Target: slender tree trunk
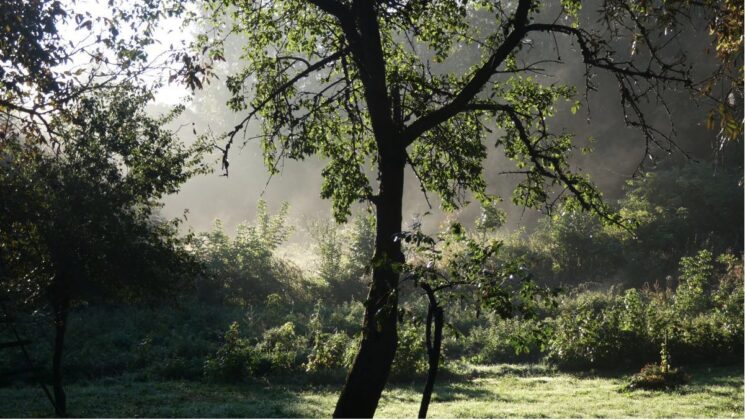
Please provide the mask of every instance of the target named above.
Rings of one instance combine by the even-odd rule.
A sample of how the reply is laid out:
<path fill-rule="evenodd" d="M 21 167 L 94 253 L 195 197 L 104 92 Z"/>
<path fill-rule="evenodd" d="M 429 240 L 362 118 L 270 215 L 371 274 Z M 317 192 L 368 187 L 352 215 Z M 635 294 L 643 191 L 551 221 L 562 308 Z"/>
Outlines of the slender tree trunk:
<path fill-rule="evenodd" d="M 429 300 L 429 304 L 426 323 L 426 342 L 428 357 L 428 374 L 426 383 L 423 391 L 418 418 L 422 419 L 426 418 L 438 369 L 441 351 L 443 323 L 443 310 L 437 303 L 434 293 L 427 283 L 422 283 L 422 287 L 427 293 Z M 434 339 L 432 336 L 432 325 L 434 321 Z"/>
<path fill-rule="evenodd" d="M 333 414 L 335 418 L 372 418 L 374 414 L 384 387 L 387 381 L 397 346 L 397 326 L 398 298 L 397 294 L 399 271 L 396 266 L 402 264 L 404 260 L 399 241 L 394 240 L 394 236 L 401 231 L 403 189 L 405 156 L 402 148 L 396 153 L 383 152 L 380 164 L 380 189 L 376 204 L 376 247 L 373 262 L 373 280 L 367 299 L 362 331 L 363 335 L 360 347 Z"/>
<path fill-rule="evenodd" d="M 53 386 L 56 414 L 59 417 L 66 417 L 66 396 L 63 387 L 62 359 L 64 347 L 64 340 L 66 331 L 69 306 L 69 300 L 60 290 L 55 290 L 54 302 L 53 307 L 54 312 L 55 334 L 52 371 L 53 377 Z"/>

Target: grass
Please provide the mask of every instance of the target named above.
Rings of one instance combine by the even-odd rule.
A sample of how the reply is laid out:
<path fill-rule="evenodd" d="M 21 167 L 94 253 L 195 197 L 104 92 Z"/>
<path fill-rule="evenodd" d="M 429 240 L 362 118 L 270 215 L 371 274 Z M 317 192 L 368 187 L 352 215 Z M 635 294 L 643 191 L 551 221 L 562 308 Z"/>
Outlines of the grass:
<path fill-rule="evenodd" d="M 467 366 L 459 375 L 437 381 L 429 416 L 435 418 L 499 418 L 634 417 L 651 418 L 692 417 L 743 418 L 743 366 L 703 367 L 688 370 L 693 381 L 673 391 L 619 392 L 628 375 L 598 376 L 557 373 L 539 365 L 495 365 L 490 366 Z M 183 381 L 165 382 L 142 382 L 124 376 L 85 383 L 71 384 L 66 388 L 70 415 L 79 417 L 330 417 L 340 386 L 316 386 L 266 381 L 240 385 L 222 385 Z M 52 409 L 38 387 L 0 388 L 0 415 L 7 417 L 49 417 Z M 376 417 L 396 418 L 417 416 L 421 384 L 391 386 L 384 392 Z"/>

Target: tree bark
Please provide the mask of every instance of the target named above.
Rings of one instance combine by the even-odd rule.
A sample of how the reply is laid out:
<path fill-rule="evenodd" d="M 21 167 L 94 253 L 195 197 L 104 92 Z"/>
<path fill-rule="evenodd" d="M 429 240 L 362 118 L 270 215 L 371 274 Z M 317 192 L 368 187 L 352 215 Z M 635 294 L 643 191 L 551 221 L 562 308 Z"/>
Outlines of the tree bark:
<path fill-rule="evenodd" d="M 376 202 L 376 246 L 373 261 L 373 277 L 371 287 L 365 304 L 366 308 L 362 329 L 362 339 L 359 350 L 338 401 L 333 416 L 337 418 L 372 418 L 389 375 L 397 344 L 397 327 L 399 266 L 405 261 L 399 242 L 393 238 L 401 232 L 403 187 L 405 159 L 404 149 L 396 146 L 395 150 L 382 150 L 380 164 L 380 189 Z"/>
<path fill-rule="evenodd" d="M 53 306 L 54 312 L 55 334 L 52 371 L 53 375 L 53 381 L 54 403 L 57 417 L 66 417 L 66 396 L 63 387 L 63 383 L 62 360 L 69 307 L 69 300 L 67 297 L 58 295 L 59 291 L 55 291 L 54 302 Z"/>

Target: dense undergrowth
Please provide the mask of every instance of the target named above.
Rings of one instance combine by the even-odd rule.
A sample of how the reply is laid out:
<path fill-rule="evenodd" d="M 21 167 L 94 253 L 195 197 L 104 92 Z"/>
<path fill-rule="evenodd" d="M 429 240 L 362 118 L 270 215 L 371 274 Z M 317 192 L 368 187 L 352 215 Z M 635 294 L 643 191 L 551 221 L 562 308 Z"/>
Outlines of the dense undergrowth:
<path fill-rule="evenodd" d="M 630 185 L 626 199 L 621 201 L 621 212 L 638 218 L 637 234 L 603 225 L 577 212 L 559 212 L 544 221 L 532 235 L 501 237 L 503 244 L 495 265 L 520 257 L 543 285 L 563 287 L 555 306 L 543 308 L 534 319 L 505 318 L 465 301 L 450 300 L 445 308 L 444 371 L 458 361 L 479 364 L 544 361 L 562 370 L 628 369 L 637 371 L 648 363 L 676 366 L 741 361 L 743 356 L 743 277 L 741 256 L 742 240 L 741 195 L 731 193 L 738 174 L 722 171 L 710 180 L 702 167 L 665 170 Z M 64 361 L 65 379 L 71 382 L 124 374 L 144 380 L 182 380 L 215 382 L 240 382 L 253 378 L 282 376 L 296 381 L 341 382 L 356 352 L 363 312 L 366 266 L 371 256 L 374 228 L 370 218 L 358 218 L 344 228 L 320 221 L 310 227 L 316 266 L 300 268 L 275 253 L 293 229 L 286 222 L 287 207 L 272 217 L 261 203 L 256 222 L 241 226 L 232 238 L 218 223 L 212 232 L 197 235 L 191 247 L 206 268 L 189 289 L 168 304 L 156 306 L 109 304 L 99 300 L 79 301 L 70 316 Z M 398 351 L 390 379 L 401 382 L 423 377 L 426 367 L 423 318 L 425 301 L 417 289 L 402 288 Z M 39 366 L 49 369 L 53 331 L 47 311 L 42 308 L 30 313 L 19 312 L 18 332 L 32 340 L 31 357 Z M 0 366 L 17 366 L 25 363 L 20 352 L 0 352 Z M 722 218 L 708 217 L 702 203 L 722 209 Z M 472 234 L 500 238 L 498 232 L 484 230 Z"/>
<path fill-rule="evenodd" d="M 645 364 L 660 362 L 660 349 L 665 345 L 669 362 L 676 366 L 700 363 L 730 363 L 743 358 L 743 307 L 742 264 L 730 256 L 721 256 L 715 264 L 710 253 L 704 251 L 684 261 L 677 289 L 654 288 L 600 291 L 575 290 L 563 296 L 557 308 L 534 321 L 501 319 L 492 314 L 477 314 L 470 307 L 452 308 L 448 311 L 444 345 L 445 367 L 457 359 L 479 364 L 547 361 L 561 369 L 578 370 L 627 368 L 638 369 Z M 145 379 L 181 379 L 238 383 L 253 377 L 288 375 L 316 382 L 338 381 L 343 377 L 355 353 L 358 336 L 358 323 L 363 311 L 362 304 L 355 301 L 339 304 L 290 305 L 273 293 L 264 305 L 232 306 L 209 304 L 189 300 L 171 308 L 132 306 L 78 308 L 71 317 L 65 367 L 67 380 L 89 379 L 126 373 Z M 409 380 L 420 377 L 426 370 L 423 328 L 417 323 L 405 319 L 400 325 L 399 346 L 392 374 L 392 380 Z M 42 363 L 50 359 L 51 335 L 37 334 L 31 357 Z M 530 322 L 540 323 L 549 333 L 543 342 L 527 332 Z M 20 323 L 25 332 L 52 332 L 33 323 Z"/>

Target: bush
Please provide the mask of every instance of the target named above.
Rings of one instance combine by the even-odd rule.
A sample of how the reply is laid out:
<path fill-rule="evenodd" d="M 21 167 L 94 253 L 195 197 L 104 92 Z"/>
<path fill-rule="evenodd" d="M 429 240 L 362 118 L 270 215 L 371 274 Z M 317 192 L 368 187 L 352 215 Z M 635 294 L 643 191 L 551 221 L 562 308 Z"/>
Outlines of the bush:
<path fill-rule="evenodd" d="M 474 327 L 463 339 L 466 352 L 473 363 L 483 364 L 536 362 L 541 356 L 540 347 L 530 330 L 536 326 L 535 321 L 511 319 L 495 319 L 491 325 Z"/>
<path fill-rule="evenodd" d="M 426 373 L 428 368 L 424 334 L 424 327 L 411 322 L 399 323 L 398 334 L 398 345 L 395 356 L 390 375 L 390 379 L 396 381 L 410 380 Z M 440 359 L 444 361 L 444 354 Z"/>
<path fill-rule="evenodd" d="M 267 295 L 274 293 L 285 293 L 293 288 L 286 282 L 288 274 L 294 280 L 301 277 L 291 264 L 274 256 L 275 252 L 293 230 L 286 222 L 289 206 L 284 202 L 277 215 L 270 216 L 265 202 L 260 200 L 257 205 L 256 220 L 253 224 L 243 223 L 236 228 L 236 235 L 232 238 L 226 233 L 220 220 L 216 220 L 212 231 L 197 235 L 194 245 L 195 253 L 206 267 L 206 273 L 196 283 L 197 295 L 202 302 L 222 304 L 229 303 L 241 305 L 263 302 Z"/>
<path fill-rule="evenodd" d="M 647 364 L 642 368 L 640 372 L 631 377 L 628 384 L 622 388 L 625 390 L 645 389 L 650 390 L 671 389 L 690 381 L 690 377 L 684 373 L 682 369 L 676 368 L 666 368 L 660 364 Z"/>
<path fill-rule="evenodd" d="M 683 257 L 680 261 L 680 281 L 675 294 L 675 305 L 678 313 L 690 315 L 704 311 L 709 305 L 709 301 L 707 292 L 713 271 L 712 261 L 713 257 L 711 252 L 707 250 L 700 250 L 696 256 L 692 257 Z"/>
<path fill-rule="evenodd" d="M 204 364 L 204 375 L 210 379 L 222 382 L 237 382 L 247 379 L 256 369 L 258 362 L 256 354 L 247 339 L 241 338 L 238 323 L 233 322 L 224 336 L 224 344 L 219 348 L 214 356 L 208 358 Z"/>
<path fill-rule="evenodd" d="M 336 332 L 334 333 L 322 333 L 317 335 L 314 344 L 311 349 L 305 368 L 307 372 L 315 372 L 342 369 L 351 367 L 352 360 L 347 356 L 350 354 L 349 347 L 354 348 L 355 341 L 343 333 Z"/>
<path fill-rule="evenodd" d="M 354 217 L 353 223 L 343 227 L 339 225 L 332 219 L 322 219 L 314 221 L 307 227 L 313 240 L 317 256 L 316 271 L 320 280 L 327 285 L 328 291 L 326 297 L 337 303 L 351 300 L 364 300 L 367 280 L 365 279 L 374 251 L 375 229 L 375 218 L 368 216 Z"/>
<path fill-rule="evenodd" d="M 426 348 L 424 344 L 424 327 L 419 326 L 411 322 L 403 322 L 398 324 L 398 346 L 396 349 L 396 356 L 391 367 L 390 379 L 393 381 L 403 381 L 412 379 L 424 374 L 427 372 L 427 363 Z"/>
<path fill-rule="evenodd" d="M 551 362 L 564 369 L 577 370 L 592 368 L 603 368 L 603 369 L 634 366 L 649 360 L 657 352 L 651 351 L 652 346 L 638 328 L 629 328 L 633 323 L 634 312 L 625 313 L 625 300 L 610 293 L 598 293 L 594 292 L 581 294 L 571 301 L 565 301 L 554 323 L 554 334 L 550 341 L 547 358 Z"/>
<path fill-rule="evenodd" d="M 722 257 L 718 259 L 724 267 L 716 272 L 711 252 L 701 251 L 695 256 L 681 259 L 680 278 L 677 290 L 668 289 L 639 291 L 629 288 L 622 297 L 612 293 L 582 293 L 563 302 L 554 322 L 554 331 L 547 358 L 560 367 L 570 369 L 581 369 L 637 366 L 654 360 L 663 343 L 667 343 L 670 359 L 677 365 L 706 362 L 723 362 L 741 359 L 743 348 L 743 320 L 742 263 L 732 257 Z"/>
<path fill-rule="evenodd" d="M 306 372 L 315 373 L 327 371 L 339 370 L 350 367 L 352 363 L 352 358 L 356 349 L 356 341 L 352 339 L 344 333 L 335 331 L 331 333 L 324 332 L 321 310 L 323 302 L 319 301 L 316 305 L 314 312 L 311 317 L 309 323 L 309 329 L 308 333 L 311 346 L 307 361 L 304 365 Z"/>
<path fill-rule="evenodd" d="M 268 329 L 263 334 L 262 340 L 256 345 L 256 351 L 262 354 L 271 364 L 271 369 L 275 369 L 288 371 L 300 366 L 306 355 L 307 339 L 303 336 L 298 335 L 295 330 L 295 324 L 292 322 L 287 322 L 281 326 Z"/>

